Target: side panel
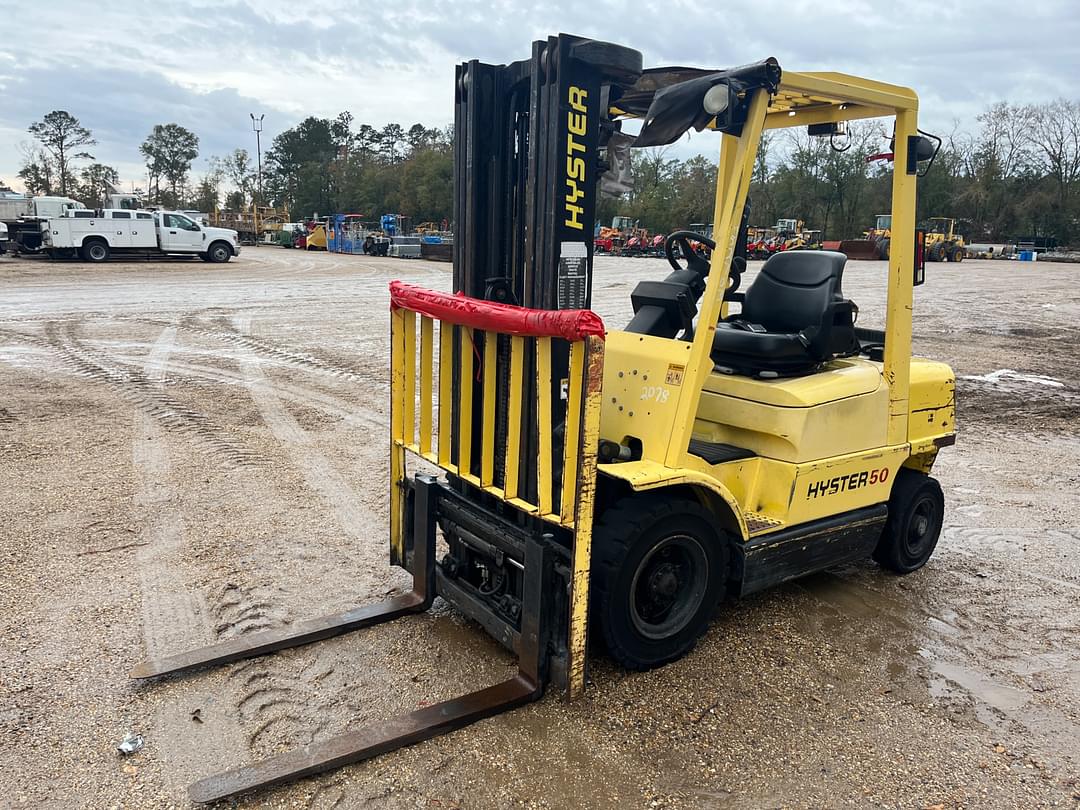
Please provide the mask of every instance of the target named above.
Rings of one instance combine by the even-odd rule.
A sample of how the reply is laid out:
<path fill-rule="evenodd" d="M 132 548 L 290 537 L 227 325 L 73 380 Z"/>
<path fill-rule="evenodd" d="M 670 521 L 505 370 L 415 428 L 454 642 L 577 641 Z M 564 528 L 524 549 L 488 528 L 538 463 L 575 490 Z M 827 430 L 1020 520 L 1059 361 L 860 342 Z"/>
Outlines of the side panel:
<path fill-rule="evenodd" d="M 115 219 L 110 216 L 101 220 L 102 227 L 107 229 L 108 239 L 112 248 L 117 249 L 129 248 L 132 244 L 131 235 L 131 220 Z"/>
<path fill-rule="evenodd" d="M 886 444 L 888 389 L 883 386 L 875 392 L 825 403 L 813 407 L 793 408 L 763 404 L 703 391 L 694 433 L 700 437 L 749 449 L 762 456 L 792 463 L 800 463 L 882 447 Z"/>
<path fill-rule="evenodd" d="M 897 472 L 910 453 L 906 444 L 895 447 L 854 454 L 800 465 L 772 463 L 773 472 L 764 478 L 759 489 L 760 514 L 780 521 L 787 526 L 793 526 L 848 511 L 887 502 Z M 778 468 L 782 468 L 787 475 L 782 475 Z"/>
<path fill-rule="evenodd" d="M 47 243 L 56 248 L 69 248 L 75 246 L 71 229 L 71 222 L 62 218 L 49 219 L 42 229 L 43 235 L 47 235 Z"/>
<path fill-rule="evenodd" d="M 133 219 L 130 224 L 130 244 L 132 248 L 147 249 L 153 249 L 157 247 L 157 234 L 152 220 L 140 219 Z"/>
<path fill-rule="evenodd" d="M 712 465 L 694 456 L 687 456 L 685 467 L 671 468 L 646 460 L 599 465 L 600 473 L 626 482 L 635 491 L 655 490 L 678 485 L 702 487 L 721 496 L 736 516 L 743 539 L 788 527 L 793 527 L 841 513 L 882 504 L 888 500 L 896 473 L 909 456 L 908 445 L 902 445 L 798 465 L 759 457 Z"/>
<path fill-rule="evenodd" d="M 911 362 L 910 383 L 910 409 L 908 429 L 910 441 L 914 450 L 919 446 L 943 437 L 950 436 L 955 433 L 955 375 L 951 368 L 943 363 L 916 358 Z"/>
<path fill-rule="evenodd" d="M 678 401 L 684 386 L 690 384 L 685 375 L 692 343 L 617 331 L 610 331 L 607 337 L 601 418 L 601 438 L 622 442 L 627 436 L 641 440 L 644 458 L 662 462 L 667 454 L 674 430 Z"/>

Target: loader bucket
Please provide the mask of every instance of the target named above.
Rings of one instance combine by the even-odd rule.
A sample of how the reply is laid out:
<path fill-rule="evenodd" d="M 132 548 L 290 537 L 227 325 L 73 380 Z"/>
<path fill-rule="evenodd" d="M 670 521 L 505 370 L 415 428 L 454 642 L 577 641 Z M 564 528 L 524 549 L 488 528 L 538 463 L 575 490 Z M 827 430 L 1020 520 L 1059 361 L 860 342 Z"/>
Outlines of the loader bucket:
<path fill-rule="evenodd" d="M 845 240 L 839 243 L 839 251 L 845 254 L 849 259 L 856 260 L 877 260 L 881 258 L 879 254 L 879 248 L 877 242 L 873 240 Z"/>

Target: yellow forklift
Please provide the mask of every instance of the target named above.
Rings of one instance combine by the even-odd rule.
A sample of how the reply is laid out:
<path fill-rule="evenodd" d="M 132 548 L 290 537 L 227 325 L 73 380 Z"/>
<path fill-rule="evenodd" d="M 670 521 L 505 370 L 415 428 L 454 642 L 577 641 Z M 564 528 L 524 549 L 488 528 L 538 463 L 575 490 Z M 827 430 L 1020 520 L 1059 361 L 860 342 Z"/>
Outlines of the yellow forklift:
<path fill-rule="evenodd" d="M 954 375 L 947 365 L 911 356 L 913 288 L 924 276 L 915 227 L 916 169 L 925 147 L 917 130 L 917 96 L 905 88 L 838 73 L 782 71 L 774 58 L 732 70 L 642 69 L 640 53 L 607 43 L 563 35 L 534 43 L 531 58 L 503 66 L 469 61 L 456 70 L 454 295 L 392 282 L 390 560 L 413 574 L 413 589 L 384 602 L 146 662 L 131 674 L 140 679 L 261 655 L 426 610 L 437 594 L 517 655 L 519 672 L 508 681 L 198 781 L 189 791 L 195 801 L 213 801 L 349 764 L 436 736 L 537 698 L 550 683 L 573 699 L 585 690 L 590 646 L 600 648 L 630 670 L 658 667 L 691 651 L 718 603 L 838 564 L 872 557 L 888 570 L 904 575 L 923 566 L 934 550 L 943 521 L 942 489 L 929 474 L 940 449 L 954 442 Z M 847 120 L 890 117 L 895 123 L 891 242 L 884 330 L 856 327 L 857 305 L 841 289 L 846 257 L 838 252 L 803 250 L 774 254 L 743 291 L 749 186 L 760 140 L 767 130 L 805 126 L 826 137 Z M 622 330 L 605 324 L 590 308 L 596 193 L 604 152 L 630 117 L 645 119 L 635 147 L 670 144 L 692 127 L 716 131 L 720 148 L 713 235 L 679 230 L 666 238 L 669 276 L 640 282 L 632 293 L 634 316 Z M 696 242 L 710 247 L 708 259 L 690 247 Z"/>

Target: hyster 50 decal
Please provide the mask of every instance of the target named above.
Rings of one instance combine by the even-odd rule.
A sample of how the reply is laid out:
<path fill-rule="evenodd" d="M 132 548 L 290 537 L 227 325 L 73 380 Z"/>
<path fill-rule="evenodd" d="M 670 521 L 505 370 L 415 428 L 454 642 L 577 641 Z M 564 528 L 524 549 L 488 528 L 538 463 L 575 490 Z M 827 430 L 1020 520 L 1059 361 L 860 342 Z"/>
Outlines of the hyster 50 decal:
<path fill-rule="evenodd" d="M 878 484 L 884 483 L 888 480 L 890 473 L 888 467 L 874 470 L 857 472 L 815 482 L 808 484 L 807 493 L 807 499 L 836 494 Z"/>
<path fill-rule="evenodd" d="M 568 90 L 569 107 L 567 123 L 566 171 L 565 226 L 579 230 L 583 229 L 582 216 L 585 208 L 577 203 L 585 196 L 586 162 L 581 155 L 587 150 L 583 140 L 575 140 L 575 135 L 584 140 L 587 130 L 587 108 L 585 103 L 588 95 L 586 89 L 570 86 Z"/>

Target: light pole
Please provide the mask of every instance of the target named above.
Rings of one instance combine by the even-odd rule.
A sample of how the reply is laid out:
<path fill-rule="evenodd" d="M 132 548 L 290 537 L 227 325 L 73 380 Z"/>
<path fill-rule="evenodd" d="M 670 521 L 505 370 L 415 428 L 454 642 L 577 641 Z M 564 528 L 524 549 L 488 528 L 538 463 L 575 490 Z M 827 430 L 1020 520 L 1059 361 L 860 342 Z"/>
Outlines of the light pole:
<path fill-rule="evenodd" d="M 261 201 L 262 197 L 261 160 L 261 132 L 263 128 L 263 124 L 264 114 L 260 114 L 257 118 L 253 113 L 249 113 L 253 129 L 256 135 L 257 145 L 257 198 L 254 202 L 253 207 L 255 231 L 255 240 L 257 245 L 259 239 L 258 222 L 258 206 Z"/>

